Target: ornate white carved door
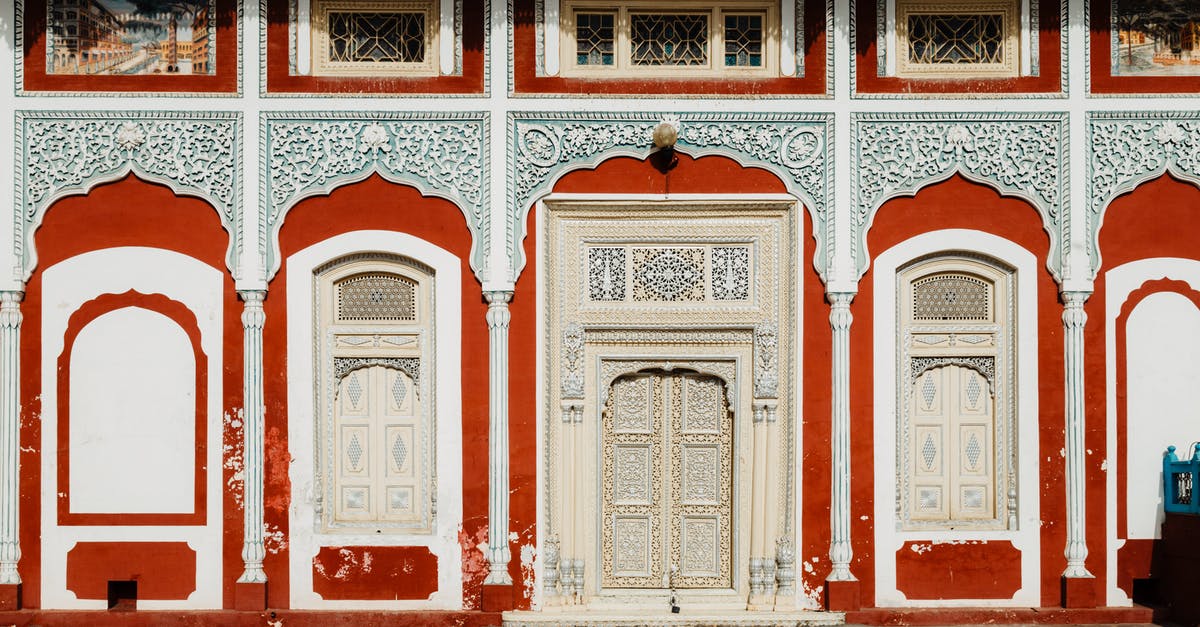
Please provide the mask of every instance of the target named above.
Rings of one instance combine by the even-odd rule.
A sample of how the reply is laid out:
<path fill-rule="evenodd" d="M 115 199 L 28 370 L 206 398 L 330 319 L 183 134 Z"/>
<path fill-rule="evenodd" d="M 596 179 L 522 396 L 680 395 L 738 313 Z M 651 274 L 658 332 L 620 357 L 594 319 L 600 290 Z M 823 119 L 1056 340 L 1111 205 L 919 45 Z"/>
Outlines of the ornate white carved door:
<path fill-rule="evenodd" d="M 421 471 L 420 447 L 413 442 L 418 429 L 419 407 L 412 379 L 398 369 L 376 365 L 349 372 L 340 382 L 334 411 L 334 520 L 339 522 L 360 521 L 405 522 L 420 519 L 416 506 L 421 495 Z"/>
<path fill-rule="evenodd" d="M 994 488 L 994 396 L 987 379 L 973 369 L 953 364 L 928 369 L 915 380 L 910 410 L 912 418 L 911 458 L 915 460 L 910 501 L 914 504 L 912 520 L 960 520 L 989 519 L 995 517 Z"/>
<path fill-rule="evenodd" d="M 603 414 L 600 450 L 603 480 L 601 512 L 603 569 L 601 586 L 608 588 L 729 588 L 732 584 L 731 552 L 732 526 L 732 417 L 726 402 L 724 382 L 714 377 L 688 374 L 645 374 L 618 378 L 611 386 Z"/>

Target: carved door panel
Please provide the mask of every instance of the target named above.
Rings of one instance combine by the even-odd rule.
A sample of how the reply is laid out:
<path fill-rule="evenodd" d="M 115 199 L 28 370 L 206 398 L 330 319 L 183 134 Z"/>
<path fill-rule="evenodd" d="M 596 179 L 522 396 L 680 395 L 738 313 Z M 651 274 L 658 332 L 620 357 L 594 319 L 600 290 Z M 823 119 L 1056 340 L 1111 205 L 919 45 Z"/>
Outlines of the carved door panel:
<path fill-rule="evenodd" d="M 912 434 L 910 443 L 914 465 L 911 500 L 914 505 L 912 515 L 913 520 L 952 520 L 989 519 L 994 517 L 994 396 L 988 380 L 972 369 L 954 365 L 947 365 L 928 370 L 917 378 L 911 398 Z"/>
<path fill-rule="evenodd" d="M 603 475 L 602 502 L 602 587 L 663 588 L 673 582 L 677 588 L 722 588 L 731 586 L 732 488 L 732 419 L 726 403 L 724 384 L 713 377 L 655 374 L 620 378 L 612 384 L 604 410 L 601 443 Z"/>
<path fill-rule="evenodd" d="M 334 520 L 339 521 L 417 521 L 423 466 L 420 451 L 416 389 L 411 378 L 399 370 L 378 365 L 349 372 L 340 383 L 334 411 Z"/>

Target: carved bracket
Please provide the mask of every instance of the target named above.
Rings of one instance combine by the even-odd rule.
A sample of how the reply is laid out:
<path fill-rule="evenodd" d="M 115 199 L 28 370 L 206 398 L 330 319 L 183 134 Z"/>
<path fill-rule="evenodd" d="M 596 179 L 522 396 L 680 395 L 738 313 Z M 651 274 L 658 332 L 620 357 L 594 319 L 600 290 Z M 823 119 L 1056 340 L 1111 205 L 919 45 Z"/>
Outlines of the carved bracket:
<path fill-rule="evenodd" d="M 868 270 L 870 258 L 865 239 L 876 212 L 888 199 L 915 195 L 922 187 L 945 180 L 955 174 L 990 186 L 1002 194 L 1018 197 L 1035 206 L 1052 241 L 1046 266 L 1058 281 L 1068 263 L 1069 241 L 1067 122 L 1065 114 L 1057 113 L 1014 114 L 862 114 L 854 116 L 852 168 L 854 177 L 851 249 L 859 278 Z"/>
<path fill-rule="evenodd" d="M 37 264 L 34 235 L 50 205 L 64 197 L 88 193 L 96 185 L 117 181 L 131 173 L 144 180 L 164 184 L 177 194 L 198 197 L 214 207 L 231 239 L 226 261 L 231 271 L 237 273 L 242 221 L 240 126 L 240 114 L 231 112 L 184 113 L 180 112 L 16 112 L 18 130 L 14 251 L 21 260 L 21 280 L 28 280 Z"/>
<path fill-rule="evenodd" d="M 1200 186 L 1200 113 L 1192 111 L 1146 113 L 1134 112 L 1117 113 L 1099 112 L 1088 114 L 1087 135 L 1089 160 L 1087 166 L 1088 210 L 1086 214 L 1086 236 L 1090 267 L 1090 278 L 1094 278 L 1100 268 L 1101 256 L 1098 246 L 1099 233 L 1107 207 L 1117 196 L 1131 191 L 1139 185 L 1167 173 Z"/>
<path fill-rule="evenodd" d="M 515 113 L 509 115 L 507 253 L 514 282 L 525 264 L 523 248 L 526 219 L 534 201 L 548 193 L 560 176 L 577 169 L 593 168 L 606 159 L 618 156 L 645 158 L 653 148 L 651 137 L 654 126 L 663 119 L 679 120 L 680 128 L 675 149 L 693 156 L 720 155 L 730 157 L 743 165 L 763 168 L 780 177 L 790 192 L 798 197 L 811 214 L 817 247 L 814 265 L 823 279 L 833 252 L 833 236 L 830 200 L 832 185 L 832 116 L 823 114 L 687 114 L 678 116 L 649 112 L 614 114 L 554 113 Z"/>
<path fill-rule="evenodd" d="M 456 204 L 463 213 L 472 236 L 471 267 L 481 279 L 485 276 L 491 231 L 488 219 L 488 120 L 484 113 L 370 113 L 264 113 L 261 134 L 263 159 L 260 206 L 260 245 L 269 280 L 280 268 L 278 236 L 287 212 L 298 202 L 309 197 L 326 194 L 343 185 L 360 181 L 375 173 L 390 181 L 414 186 L 424 194 L 442 197 Z"/>

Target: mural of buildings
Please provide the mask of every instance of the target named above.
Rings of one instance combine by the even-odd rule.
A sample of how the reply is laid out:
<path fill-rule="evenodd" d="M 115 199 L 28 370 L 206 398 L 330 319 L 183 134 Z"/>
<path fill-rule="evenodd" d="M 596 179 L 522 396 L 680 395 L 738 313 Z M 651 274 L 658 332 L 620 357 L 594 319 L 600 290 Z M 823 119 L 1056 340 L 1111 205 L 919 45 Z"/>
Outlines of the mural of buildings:
<path fill-rule="evenodd" d="M 1200 76 L 1189 74 L 1197 30 L 1190 3 L 1058 0 L 695 0 L 679 6 L 646 0 L 204 0 L 24 0 L 0 4 L 0 43 L 21 62 L 1 65 L 0 188 L 12 215 L 0 228 L 0 625 L 100 625 L 583 627 L 958 624 L 1197 624 L 1200 370 Z"/>

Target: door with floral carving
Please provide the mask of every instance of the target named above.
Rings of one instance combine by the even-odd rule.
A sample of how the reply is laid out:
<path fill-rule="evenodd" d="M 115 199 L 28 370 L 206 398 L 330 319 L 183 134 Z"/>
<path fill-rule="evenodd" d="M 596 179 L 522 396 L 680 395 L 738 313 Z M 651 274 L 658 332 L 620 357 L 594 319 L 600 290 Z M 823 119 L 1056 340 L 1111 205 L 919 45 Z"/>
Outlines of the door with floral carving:
<path fill-rule="evenodd" d="M 600 452 L 602 471 L 601 526 L 602 588 L 731 588 L 733 423 L 726 397 L 726 384 L 719 378 L 705 375 L 656 372 L 618 377 L 609 388 L 602 417 Z"/>

